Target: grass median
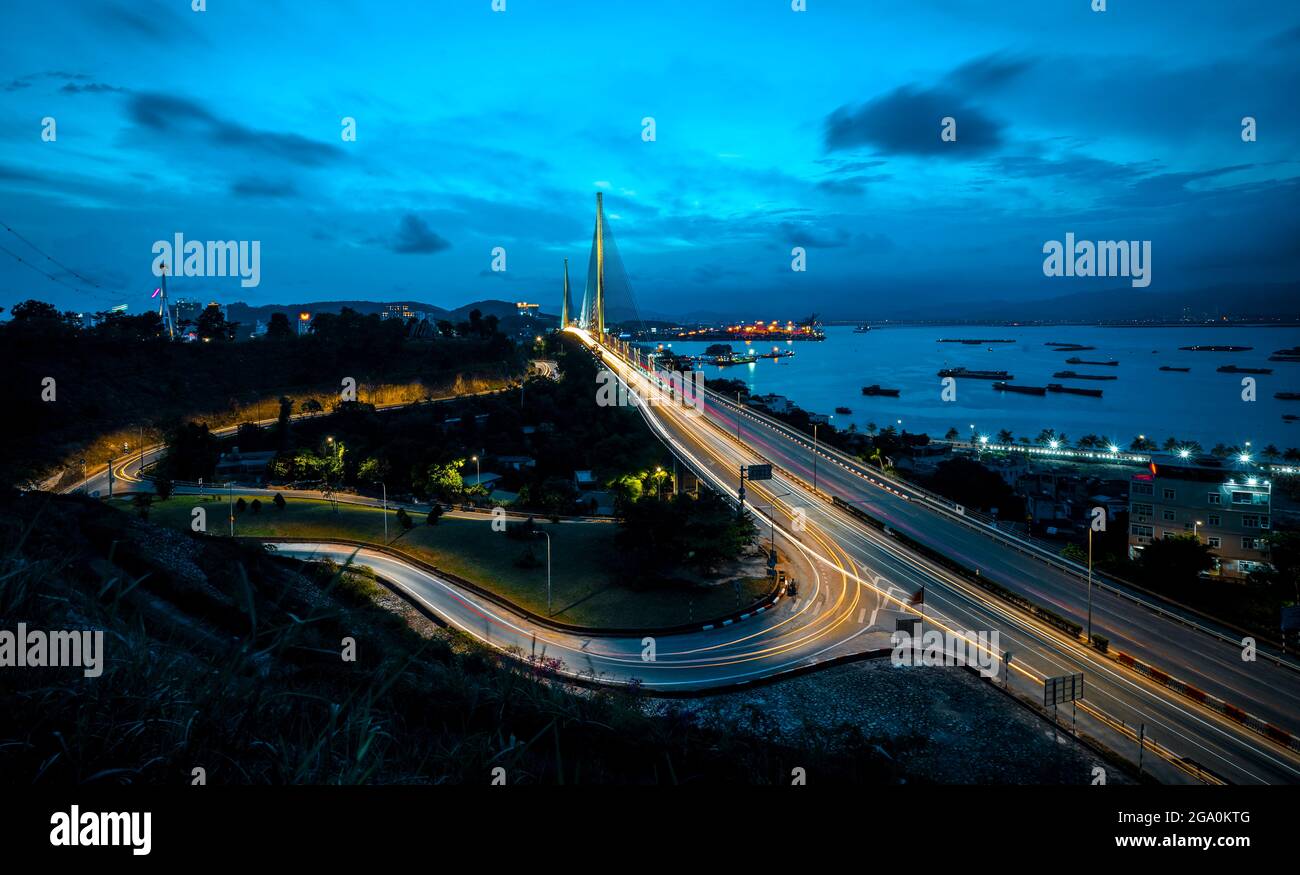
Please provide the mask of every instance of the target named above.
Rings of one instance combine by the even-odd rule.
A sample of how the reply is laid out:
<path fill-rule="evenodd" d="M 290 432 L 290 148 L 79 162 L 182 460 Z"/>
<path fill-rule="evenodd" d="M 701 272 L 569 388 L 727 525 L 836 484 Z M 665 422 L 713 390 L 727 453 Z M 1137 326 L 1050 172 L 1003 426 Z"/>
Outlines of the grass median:
<path fill-rule="evenodd" d="M 620 581 L 615 523 L 549 523 L 538 520 L 538 529 L 551 535 L 553 620 L 574 625 L 609 628 L 665 627 L 722 617 L 759 599 L 770 587 L 763 577 L 712 586 L 667 583 L 661 587 L 631 587 Z M 415 526 L 403 533 L 394 510 L 388 511 L 388 546 L 466 579 L 535 614 L 546 615 L 546 538 L 522 541 L 492 530 L 488 519 L 443 518 L 434 526 L 427 525 L 423 515 L 412 515 Z M 263 505 L 258 513 L 248 508 L 236 514 L 235 535 L 357 540 L 379 545 L 385 543 L 382 509 L 341 503 L 335 509 L 326 501 L 289 498 L 283 510 L 277 510 L 266 495 L 234 495 L 234 501 L 260 499 Z M 181 495 L 151 504 L 149 521 L 189 532 L 194 507 L 207 509 L 207 531 L 219 536 L 229 532 L 227 495 L 210 499 Z M 127 500 L 111 501 L 125 511 L 135 513 Z M 530 551 L 536 565 L 526 565 L 521 559 Z"/>

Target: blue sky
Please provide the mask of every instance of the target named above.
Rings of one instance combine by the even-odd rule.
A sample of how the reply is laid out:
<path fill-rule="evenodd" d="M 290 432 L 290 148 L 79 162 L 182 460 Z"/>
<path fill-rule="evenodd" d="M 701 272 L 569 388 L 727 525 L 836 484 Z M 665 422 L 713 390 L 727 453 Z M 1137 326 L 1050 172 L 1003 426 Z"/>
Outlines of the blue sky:
<path fill-rule="evenodd" d="M 261 240 L 261 284 L 244 290 L 235 279 L 177 278 L 172 294 L 265 303 L 344 298 L 413 299 L 450 307 L 483 298 L 541 300 L 557 310 L 561 258 L 568 257 L 579 290 L 585 273 L 596 190 L 604 190 L 607 213 L 643 311 L 795 317 L 810 311 L 863 318 L 900 301 L 1043 298 L 1108 286 L 1114 280 L 1043 277 L 1042 245 L 1071 231 L 1079 238 L 1152 240 L 1152 294 L 1228 283 L 1294 281 L 1300 268 L 1296 96 L 1300 88 L 1300 5 L 1290 1 L 1110 0 L 1106 13 L 1091 12 L 1089 0 L 811 0 L 802 14 L 783 0 L 608 2 L 593 0 L 508 0 L 505 13 L 492 13 L 490 0 L 307 3 L 284 0 L 212 0 L 200 14 L 185 0 L 0 2 L 6 49 L 0 57 L 0 220 L 99 288 L 44 261 L 3 227 L 0 244 L 90 295 L 51 282 L 0 251 L 0 307 L 33 296 L 73 309 L 148 305 L 152 243 L 181 232 L 190 240 Z M 957 143 L 939 141 L 939 119 L 957 119 Z M 1258 142 L 1242 143 L 1241 117 L 1258 119 Z M 790 271 L 792 246 L 807 248 L 807 272 Z M 56 118 L 57 141 L 41 140 L 41 118 Z M 504 274 L 488 269 L 496 246 L 508 252 Z M 340 139 L 343 116 L 356 118 L 356 142 Z M 641 119 L 655 118 L 657 139 L 643 143 Z"/>

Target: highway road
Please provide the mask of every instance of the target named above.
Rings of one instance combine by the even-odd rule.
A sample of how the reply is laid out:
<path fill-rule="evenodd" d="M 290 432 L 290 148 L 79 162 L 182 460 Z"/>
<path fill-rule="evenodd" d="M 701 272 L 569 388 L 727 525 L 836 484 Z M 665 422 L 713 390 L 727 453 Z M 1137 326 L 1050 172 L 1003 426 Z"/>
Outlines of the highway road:
<path fill-rule="evenodd" d="M 848 467 L 819 463 L 818 495 L 810 489 L 812 450 L 774 428 L 742 420 L 739 441 L 735 435 L 735 413 L 711 397 L 699 408 L 679 403 L 639 405 L 649 424 L 683 462 L 727 493 L 737 489 L 739 465 L 769 461 L 778 467 L 773 482 L 747 485 L 755 504 L 779 502 L 778 527 L 788 527 L 796 515 L 803 521 L 802 532 L 787 530 L 790 539 L 801 539 L 827 570 L 837 569 L 902 610 L 907 599 L 924 585 L 926 623 L 959 632 L 999 631 L 1001 650 L 1014 653 L 1008 678 L 1012 691 L 1041 702 L 1043 679 L 1083 671 L 1087 690 L 1078 710 L 1078 727 L 1126 755 L 1134 756 L 1139 727 L 1145 727 L 1145 742 L 1156 741 L 1163 763 L 1192 761 L 1184 775 L 1192 778 L 1200 766 L 1232 784 L 1300 782 L 1300 756 L 1205 707 L 1156 684 L 1007 605 L 975 585 L 904 548 L 900 543 L 829 504 L 827 493 L 860 503 L 902 530 L 937 538 L 943 551 L 974 565 L 1000 582 L 1051 602 L 1063 613 L 1074 614 L 1085 593 L 1076 581 L 1054 578 L 1050 568 L 958 523 L 947 529 L 947 517 L 878 486 Z M 1219 640 L 1094 590 L 1094 630 L 1208 692 L 1220 691 L 1242 707 L 1294 727 L 1297 679 L 1291 671 L 1263 661 L 1242 666 L 1240 656 Z M 571 329 L 644 399 L 656 394 L 642 370 L 594 343 L 587 333 Z M 838 652 L 852 652 L 857 642 L 845 635 Z M 846 613 L 840 631 L 848 633 L 855 619 Z"/>
<path fill-rule="evenodd" d="M 1083 671 L 1088 687 L 1077 712 L 1077 727 L 1131 760 L 1137 760 L 1138 727 L 1144 727 L 1144 764 L 1148 772 L 1167 782 L 1300 783 L 1300 756 L 1156 684 L 1007 605 L 830 504 L 829 494 L 853 501 L 922 541 L 935 541 L 947 553 L 1069 616 L 1076 616 L 1083 593 L 1077 579 L 1020 552 L 907 494 L 896 484 L 874 485 L 868 472 L 850 460 L 818 454 L 818 491 L 810 489 L 813 449 L 801 437 L 743 410 L 739 441 L 735 435 L 736 410 L 714 395 L 699 409 L 679 404 L 639 405 L 648 425 L 681 462 L 724 494 L 735 494 L 739 466 L 770 460 L 778 468 L 772 481 L 748 484 L 747 507 L 793 565 L 802 569 L 800 592 L 774 609 L 728 626 L 656 638 L 656 659 L 644 661 L 640 637 L 578 636 L 561 633 L 377 551 L 362 551 L 358 558 L 450 623 L 491 645 L 525 656 L 541 652 L 563 660 L 565 671 L 619 684 L 635 680 L 650 689 L 703 689 L 724 687 L 887 646 L 897 618 L 919 612 L 909 601 L 924 586 L 924 625 L 965 639 L 978 632 L 998 631 L 997 659 L 1013 653 L 1010 669 L 999 674 L 1013 694 L 1041 702 L 1043 679 Z M 1222 641 L 1094 589 L 1094 630 L 1109 636 L 1116 646 L 1156 663 L 1181 678 L 1288 728 L 1295 726 L 1296 679 L 1290 671 L 1262 661 L 1242 666 Z M 575 332 L 625 383 L 644 398 L 653 394 L 645 372 Z M 346 557 L 353 548 L 325 544 L 280 546 L 284 555 Z M 118 476 L 126 482 L 137 479 L 140 456 L 119 462 Z M 102 472 L 82 486 L 105 493 L 107 483 Z M 159 449 L 145 450 L 144 459 L 152 463 Z"/>

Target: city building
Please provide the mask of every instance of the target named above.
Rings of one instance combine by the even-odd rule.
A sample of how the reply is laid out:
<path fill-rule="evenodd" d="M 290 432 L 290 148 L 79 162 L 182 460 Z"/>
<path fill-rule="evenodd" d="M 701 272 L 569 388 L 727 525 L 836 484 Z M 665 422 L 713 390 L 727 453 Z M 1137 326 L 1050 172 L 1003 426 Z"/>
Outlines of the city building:
<path fill-rule="evenodd" d="M 1131 476 L 1129 491 L 1129 550 L 1131 558 L 1137 558 L 1145 546 L 1158 539 L 1192 534 L 1208 546 L 1216 557 L 1214 573 L 1229 577 L 1241 577 L 1269 563 L 1265 540 L 1271 529 L 1271 481 L 1234 469 L 1231 463 L 1215 457 L 1182 458 L 1168 455 L 1154 455 L 1149 470 Z"/>
<path fill-rule="evenodd" d="M 196 323 L 200 314 L 204 308 L 203 304 L 193 299 L 184 298 L 176 300 L 173 306 L 174 321 L 178 327 L 187 322 Z"/>

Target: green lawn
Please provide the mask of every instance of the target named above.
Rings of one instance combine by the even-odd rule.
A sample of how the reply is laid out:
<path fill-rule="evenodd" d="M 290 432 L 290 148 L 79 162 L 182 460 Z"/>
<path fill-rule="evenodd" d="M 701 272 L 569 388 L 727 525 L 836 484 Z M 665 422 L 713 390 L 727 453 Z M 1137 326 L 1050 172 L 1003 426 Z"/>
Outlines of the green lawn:
<path fill-rule="evenodd" d="M 745 580 L 738 595 L 734 584 L 706 587 L 675 585 L 657 589 L 637 589 L 620 584 L 614 523 L 539 523 L 539 528 L 551 535 L 553 616 L 557 621 L 583 626 L 619 628 L 662 627 L 719 617 L 756 600 L 769 588 L 766 579 Z M 546 539 L 524 542 L 493 531 L 488 521 L 443 518 L 435 527 L 426 525 L 423 516 L 413 516 L 416 526 L 403 534 L 392 511 L 388 519 L 390 546 L 471 581 L 532 612 L 546 614 Z M 384 543 L 383 512 L 377 508 L 339 504 L 337 512 L 326 502 L 291 498 L 283 511 L 277 511 L 266 496 L 260 496 L 264 506 L 258 514 L 246 509 L 236 517 L 236 534 L 316 538 L 344 538 L 378 544 Z M 149 518 L 153 522 L 189 531 L 192 507 L 207 507 L 208 531 L 219 536 L 228 532 L 227 497 L 204 502 L 198 496 L 177 496 L 153 504 Z M 521 568 L 515 561 L 530 548 L 540 564 L 535 568 Z M 124 510 L 134 512 L 126 501 L 112 501 Z"/>

